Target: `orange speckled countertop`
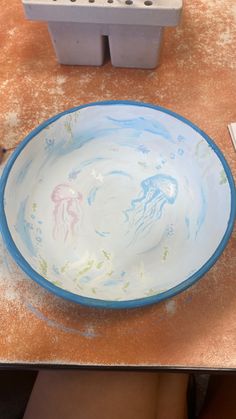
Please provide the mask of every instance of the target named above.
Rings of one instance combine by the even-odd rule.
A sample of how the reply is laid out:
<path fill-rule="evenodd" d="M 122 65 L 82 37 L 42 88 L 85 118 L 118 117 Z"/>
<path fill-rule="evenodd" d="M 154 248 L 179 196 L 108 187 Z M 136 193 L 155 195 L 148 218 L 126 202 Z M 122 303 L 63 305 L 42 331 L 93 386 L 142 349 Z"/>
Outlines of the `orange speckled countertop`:
<path fill-rule="evenodd" d="M 236 173 L 235 154 L 227 129 L 227 124 L 236 120 L 236 0 L 185 0 L 182 24 L 177 28 L 167 29 L 164 38 L 160 67 L 154 70 L 142 70 L 113 68 L 108 60 L 103 67 L 72 67 L 62 66 L 57 63 L 45 24 L 26 21 L 20 0 L 2 0 L 0 14 L 0 138 L 5 147 L 15 146 L 29 131 L 49 117 L 70 107 L 93 101 L 116 99 L 124 99 L 144 101 L 163 106 L 181 114 L 207 132 L 223 151 L 235 176 Z M 40 364 L 90 366 L 178 367 L 191 368 L 236 368 L 236 236 L 235 231 L 226 249 L 214 267 L 199 282 L 183 293 L 165 302 L 141 309 L 110 311 L 85 308 L 63 300 L 50 294 L 25 276 L 10 259 L 0 241 L 0 364 Z"/>

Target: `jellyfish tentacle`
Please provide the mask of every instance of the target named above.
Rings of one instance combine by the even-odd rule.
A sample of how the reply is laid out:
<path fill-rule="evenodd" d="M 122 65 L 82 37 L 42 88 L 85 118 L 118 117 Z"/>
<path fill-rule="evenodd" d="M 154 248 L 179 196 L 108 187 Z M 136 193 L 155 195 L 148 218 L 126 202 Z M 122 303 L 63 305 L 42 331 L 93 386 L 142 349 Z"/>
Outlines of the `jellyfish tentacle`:
<path fill-rule="evenodd" d="M 151 205 L 152 201 L 155 201 L 156 198 L 159 199 L 157 198 L 161 199 L 163 195 L 162 195 L 160 191 L 154 191 L 151 196 L 149 200 L 145 203 L 144 208 L 144 212 L 146 212 L 146 210 L 150 203 Z"/>
<path fill-rule="evenodd" d="M 167 204 L 173 204 L 176 199 L 178 191 L 178 185 L 176 179 L 170 176 L 161 174 L 158 174 L 146 179 L 141 182 L 141 192 L 140 197 L 131 201 L 130 207 L 125 211 L 126 219 L 129 223 L 129 227 L 135 229 L 132 243 L 139 237 L 148 234 L 154 222 L 162 217 L 163 207 Z"/>
<path fill-rule="evenodd" d="M 53 236 L 55 240 L 59 234 L 64 235 L 64 233 L 65 227 L 64 229 L 65 223 L 62 222 L 64 213 L 64 207 L 63 203 L 61 206 L 59 203 L 55 205 L 54 213 L 54 217 L 55 223 L 54 221 Z"/>
<path fill-rule="evenodd" d="M 157 210 L 156 209 L 157 204 L 163 199 L 163 195 L 162 194 L 158 194 L 157 198 L 156 196 L 156 201 L 153 202 L 153 200 L 155 197 L 150 199 L 146 206 L 145 210 L 142 216 L 138 218 L 138 219 L 135 223 L 135 225 L 139 224 L 142 220 L 145 222 L 147 220 L 151 217 L 155 217 L 154 216 Z"/>
<path fill-rule="evenodd" d="M 53 237 L 54 239 L 61 238 L 66 241 L 70 234 L 73 235 L 75 231 L 75 226 L 80 220 L 80 215 L 81 211 L 79 205 L 82 199 L 82 195 L 78 192 L 72 189 L 71 185 L 63 184 L 58 184 L 54 189 L 51 195 L 51 198 L 54 203 L 54 209 L 53 214 L 54 218 Z"/>
<path fill-rule="evenodd" d="M 146 197 L 146 195 L 148 191 L 144 191 L 139 198 L 137 198 L 131 201 L 130 208 L 128 208 L 128 209 L 124 211 L 124 213 L 126 217 L 125 222 L 128 222 L 129 221 L 129 217 L 128 213 L 136 209 L 135 206 L 140 203 L 142 203 L 142 202 Z"/>
<path fill-rule="evenodd" d="M 53 234 L 53 238 L 55 239 L 57 234 L 58 224 L 58 217 L 59 205 L 57 204 L 55 204 L 55 207 L 53 212 L 54 220 Z"/>
<path fill-rule="evenodd" d="M 75 226 L 79 220 L 79 216 L 77 214 L 77 208 L 76 202 L 73 201 L 75 200 L 69 200 L 67 203 L 67 210 L 68 214 L 72 217 L 70 225 L 72 233 L 74 233 Z"/>

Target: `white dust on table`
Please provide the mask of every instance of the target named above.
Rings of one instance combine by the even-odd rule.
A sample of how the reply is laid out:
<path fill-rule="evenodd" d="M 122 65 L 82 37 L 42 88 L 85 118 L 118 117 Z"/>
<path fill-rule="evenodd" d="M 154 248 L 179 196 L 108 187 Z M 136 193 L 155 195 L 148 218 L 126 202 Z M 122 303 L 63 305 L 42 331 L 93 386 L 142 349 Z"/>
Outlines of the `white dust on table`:
<path fill-rule="evenodd" d="M 11 262 L 2 242 L 2 240 L 0 237 L 0 287 L 1 291 L 0 296 L 0 300 L 6 300 L 7 302 L 11 302 L 17 299 L 18 299 L 19 293 L 18 294 L 17 289 L 19 282 L 19 277 L 15 271 L 14 266 Z M 14 274 L 14 280 L 9 280 L 9 277 L 13 276 Z"/>
<path fill-rule="evenodd" d="M 177 28 L 173 35 L 178 42 L 177 50 L 178 54 L 177 62 L 178 66 L 191 68 L 205 64 L 214 64 L 216 68 L 225 68 L 236 69 L 235 53 L 236 33 L 236 8 L 234 0 L 204 0 L 200 0 L 197 8 L 195 2 L 193 3 L 189 0 L 185 5 L 183 13 L 184 15 L 184 23 Z"/>
<path fill-rule="evenodd" d="M 57 87 L 53 87 L 49 89 L 48 88 L 48 93 L 52 95 L 63 95 L 65 93 L 63 89 L 59 86 L 55 86 Z"/>
<path fill-rule="evenodd" d="M 99 336 L 97 329 L 97 323 L 96 318 L 91 318 L 91 315 L 87 318 L 82 317 L 78 323 L 74 324 L 74 317 L 73 315 L 74 309 L 71 304 L 71 310 L 69 309 L 70 303 L 67 301 L 54 296 L 50 294 L 43 288 L 27 277 L 15 263 L 7 251 L 0 235 L 0 306 L 4 307 L 4 311 L 10 315 L 13 319 L 16 317 L 23 319 L 22 330 L 24 329 L 24 325 L 32 315 L 36 320 L 42 322 L 51 330 L 53 330 L 55 336 L 56 331 L 71 334 L 77 334 L 89 339 Z M 14 321 L 12 324 L 12 333 L 14 333 Z M 11 326 L 8 331 L 10 337 Z M 73 325 L 71 325 L 71 320 Z"/>
<path fill-rule="evenodd" d="M 59 76 L 56 77 L 56 82 L 58 86 L 59 84 L 59 86 L 64 84 L 65 82 L 66 84 L 67 78 L 64 76 L 59 75 Z"/>
<path fill-rule="evenodd" d="M 176 302 L 173 300 L 168 300 L 165 304 L 165 306 L 167 314 L 171 315 L 175 314 L 176 310 Z"/>
<path fill-rule="evenodd" d="M 10 111 L 5 114 L 5 122 L 9 128 L 10 129 L 16 127 L 19 123 L 19 119 L 18 112 L 16 111 Z"/>
<path fill-rule="evenodd" d="M 17 27 L 13 27 L 13 28 L 8 30 L 7 33 L 8 36 L 11 37 L 15 35 L 17 31 Z"/>
<path fill-rule="evenodd" d="M 7 147 L 13 145 L 18 138 L 19 132 L 18 133 L 18 128 L 20 124 L 20 120 L 21 114 L 19 103 L 16 100 L 12 100 L 12 106 L 11 110 L 7 111 L 4 115 L 0 116 L 0 121 L 3 129 L 6 134 L 6 138 L 2 137 L 1 142 Z M 8 83 L 6 79 L 5 83 L 0 84 L 0 91 L 1 91 L 3 87 L 7 86 Z"/>

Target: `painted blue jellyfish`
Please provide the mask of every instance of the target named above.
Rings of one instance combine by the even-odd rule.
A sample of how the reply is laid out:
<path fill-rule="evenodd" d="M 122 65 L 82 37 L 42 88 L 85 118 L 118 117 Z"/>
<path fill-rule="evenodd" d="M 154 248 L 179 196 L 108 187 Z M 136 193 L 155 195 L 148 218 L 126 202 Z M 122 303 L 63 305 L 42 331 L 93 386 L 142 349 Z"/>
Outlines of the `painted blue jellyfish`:
<path fill-rule="evenodd" d="M 125 217 L 125 221 L 129 223 L 130 230 L 134 232 L 133 240 L 141 236 L 148 234 L 156 220 L 161 218 L 163 209 L 166 204 L 174 204 L 178 193 L 178 183 L 173 177 L 162 174 L 157 174 L 142 181 L 140 185 L 141 187 L 141 191 L 139 197 L 131 201 L 130 208 L 124 211 Z"/>

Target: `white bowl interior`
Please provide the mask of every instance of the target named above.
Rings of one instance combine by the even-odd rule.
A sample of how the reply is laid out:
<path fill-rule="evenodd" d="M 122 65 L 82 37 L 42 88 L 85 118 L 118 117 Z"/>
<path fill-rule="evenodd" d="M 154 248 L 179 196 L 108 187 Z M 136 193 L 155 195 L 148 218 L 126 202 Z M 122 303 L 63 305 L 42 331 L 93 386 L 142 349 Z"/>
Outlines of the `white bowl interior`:
<path fill-rule="evenodd" d="M 46 279 L 61 288 L 81 296 L 111 301 L 127 301 L 158 294 L 180 284 L 200 269 L 211 257 L 219 245 L 226 230 L 230 216 L 231 198 L 230 189 L 223 165 L 213 149 L 202 135 L 185 122 L 163 111 L 143 106 L 115 104 L 107 105 L 100 104 L 80 109 L 62 116 L 41 130 L 26 145 L 16 159 L 10 171 L 5 190 L 5 212 L 10 233 L 19 251 L 32 268 Z"/>

